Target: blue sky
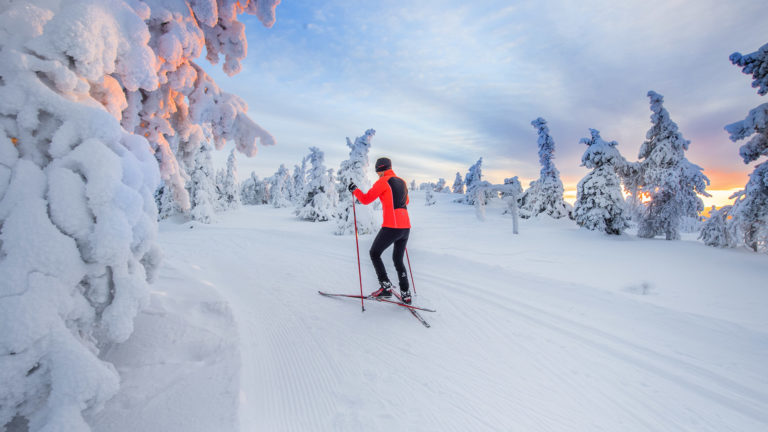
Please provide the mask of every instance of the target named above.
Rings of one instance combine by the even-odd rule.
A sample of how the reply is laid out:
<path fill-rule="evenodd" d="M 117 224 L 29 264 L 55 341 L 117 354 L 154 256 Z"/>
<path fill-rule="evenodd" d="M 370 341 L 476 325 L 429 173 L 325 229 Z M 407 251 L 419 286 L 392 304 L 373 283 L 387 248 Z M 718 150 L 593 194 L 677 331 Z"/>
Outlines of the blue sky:
<path fill-rule="evenodd" d="M 537 136 L 530 122 L 537 117 L 547 118 L 556 146 L 556 163 L 566 188 L 572 190 L 588 170 L 579 166 L 584 147 L 578 139 L 589 136 L 589 128 L 599 129 L 604 139 L 619 141 L 618 148 L 627 159 L 634 160 L 651 122 L 647 90 L 664 94 L 665 106 L 691 144 L 687 158 L 703 167 L 712 180 L 711 190 L 742 187 L 753 167 L 744 165 L 738 155 L 738 145 L 729 141 L 722 126 L 743 119 L 751 108 L 768 101 L 758 96 L 749 78 L 727 60 L 732 51 L 753 52 L 768 41 L 765 25 L 768 2 L 755 0 L 717 1 L 492 1 L 422 0 L 415 2 L 334 0 L 326 1 L 285 0 L 277 7 L 277 23 L 267 30 L 252 16 L 241 16 L 248 35 L 248 56 L 239 75 L 227 77 L 217 67 L 205 66 L 224 90 L 241 96 L 248 103 L 250 117 L 277 137 L 277 147 L 262 147 L 254 158 L 239 157 L 241 177 L 253 170 L 262 177 L 271 175 L 282 162 L 292 168 L 314 145 L 325 151 L 327 167 L 337 167 L 348 153 L 344 137 L 356 138 L 369 128 L 377 130 L 370 157 L 389 156 L 398 175 L 421 182 L 443 177 L 451 183 L 457 171 L 463 174 L 481 156 L 486 179 L 495 183 L 516 174 L 526 183 L 538 177 Z M 214 161 L 221 164 L 227 155 L 220 151 Z"/>

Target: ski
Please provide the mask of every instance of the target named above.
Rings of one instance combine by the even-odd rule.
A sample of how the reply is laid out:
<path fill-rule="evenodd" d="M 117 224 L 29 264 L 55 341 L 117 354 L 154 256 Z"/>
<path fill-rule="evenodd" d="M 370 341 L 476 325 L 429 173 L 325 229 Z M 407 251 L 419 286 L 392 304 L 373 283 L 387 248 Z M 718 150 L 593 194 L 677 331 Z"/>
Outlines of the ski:
<path fill-rule="evenodd" d="M 370 296 L 364 296 L 349 294 L 345 294 L 327 293 L 320 291 L 318 291 L 319 294 L 328 297 L 343 297 L 360 299 L 361 297 L 365 300 L 372 300 L 376 301 L 389 303 L 393 304 L 410 309 L 411 310 L 416 310 L 428 312 L 436 312 L 436 310 L 406 304 L 401 301 L 395 301 L 387 299 L 374 297 Z M 398 298 L 399 300 L 399 295 L 395 294 Z"/>
<path fill-rule="evenodd" d="M 389 303 L 404 307 L 423 325 L 427 328 L 431 327 L 429 323 L 418 313 L 418 310 L 432 312 L 436 312 L 435 310 L 414 306 L 403 303 L 400 301 L 396 301 L 368 296 L 364 296 L 348 294 L 344 294 L 326 293 L 318 290 L 318 294 L 328 297 L 337 297 L 356 298 L 358 299 L 362 297 L 363 299 Z M 401 297 L 396 293 L 393 294 L 401 301 Z"/>
<path fill-rule="evenodd" d="M 413 316 L 427 328 L 431 327 L 429 323 L 414 309 L 412 308 L 407 309 L 410 311 Z M 397 293 L 393 291 L 393 293 L 403 305 L 407 305 L 404 303 L 402 303 L 402 297 Z"/>

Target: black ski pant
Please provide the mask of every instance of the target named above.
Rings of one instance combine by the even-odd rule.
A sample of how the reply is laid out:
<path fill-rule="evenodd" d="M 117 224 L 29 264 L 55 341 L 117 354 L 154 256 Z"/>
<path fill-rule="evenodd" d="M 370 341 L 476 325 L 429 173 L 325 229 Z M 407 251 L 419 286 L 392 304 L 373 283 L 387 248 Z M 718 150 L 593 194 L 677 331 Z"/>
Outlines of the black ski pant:
<path fill-rule="evenodd" d="M 394 244 L 392 259 L 398 276 L 399 285 L 402 290 L 407 290 L 409 286 L 406 269 L 403 260 L 407 242 L 409 237 L 410 228 L 403 229 L 382 227 L 376 237 L 370 249 L 370 256 L 379 281 L 380 282 L 389 281 L 381 256 L 385 249 Z"/>

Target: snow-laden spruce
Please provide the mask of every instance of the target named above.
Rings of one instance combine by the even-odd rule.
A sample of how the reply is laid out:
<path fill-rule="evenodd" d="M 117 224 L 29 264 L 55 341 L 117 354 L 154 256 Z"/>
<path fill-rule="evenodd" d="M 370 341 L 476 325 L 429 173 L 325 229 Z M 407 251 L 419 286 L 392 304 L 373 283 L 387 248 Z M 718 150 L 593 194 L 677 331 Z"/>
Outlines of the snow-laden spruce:
<path fill-rule="evenodd" d="M 530 123 L 536 129 L 538 134 L 539 160 L 541 165 L 540 178 L 530 183 L 529 187 L 520 198 L 520 216 L 524 218 L 536 217 L 540 214 L 545 214 L 555 218 L 567 217 L 569 205 L 563 200 L 564 189 L 559 172 L 554 164 L 554 141 L 550 135 L 546 120 L 542 118 L 538 118 Z"/>
<path fill-rule="evenodd" d="M 667 111 L 663 106 L 663 96 L 653 91 L 648 91 L 652 112 L 651 119 L 652 125 L 646 135 L 646 139 L 639 152 L 639 192 L 650 197 L 638 226 L 638 237 L 649 238 L 664 234 L 667 240 L 679 239 L 680 226 L 684 217 L 696 218 L 703 209 L 703 202 L 696 194 L 709 195 L 705 190 L 710 181 L 702 172 L 702 168 L 688 161 L 684 156 L 684 152 L 688 149 L 690 142 L 683 137 Z"/>
<path fill-rule="evenodd" d="M 25 418 L 30 430 L 89 431 L 81 411 L 94 412 L 116 393 L 120 380 L 114 367 L 98 358 L 105 347 L 127 340 L 133 330 L 133 319 L 148 299 L 148 284 L 160 260 L 156 243 L 158 212 L 152 195 L 160 181 L 158 168 L 146 139 L 123 131 L 118 120 L 125 101 L 118 82 L 137 91 L 152 91 L 158 86 L 154 56 L 147 44 L 151 37 L 143 21 L 145 6 L 139 2 L 95 1 L 3 2 L 0 22 L 0 262 L 0 430 L 16 416 Z"/>
<path fill-rule="evenodd" d="M 259 178 L 253 171 L 250 177 L 243 182 L 240 190 L 241 192 L 241 203 L 245 205 L 261 205 L 269 203 L 269 193 L 268 182 L 259 179 Z"/>
<path fill-rule="evenodd" d="M 301 165 L 295 165 L 293 173 L 291 177 L 291 194 L 293 202 L 297 206 L 302 204 L 303 193 L 306 186 L 307 168 L 307 157 L 302 159 Z"/>
<path fill-rule="evenodd" d="M 291 207 L 292 205 L 292 189 L 291 174 L 285 165 L 281 164 L 277 171 L 271 176 L 270 191 L 270 204 L 276 208 Z"/>
<path fill-rule="evenodd" d="M 457 172 L 456 175 L 452 188 L 452 192 L 456 194 L 463 194 L 464 192 L 464 182 L 463 178 L 460 173 L 461 172 Z"/>
<path fill-rule="evenodd" d="M 500 194 L 502 200 L 507 204 L 507 208 L 501 214 L 509 214 L 513 219 L 513 233 L 518 235 L 519 231 L 518 227 L 519 223 L 519 208 L 518 203 L 523 191 L 522 185 L 517 176 L 504 179 L 504 184 L 496 188 Z"/>
<path fill-rule="evenodd" d="M 210 154 L 210 148 L 206 142 L 198 148 L 195 158 L 195 165 L 190 175 L 190 180 L 187 184 L 191 201 L 190 217 L 194 220 L 204 223 L 211 223 L 215 217 L 215 211 L 218 197 L 216 188 L 215 179 L 216 178 Z"/>
<path fill-rule="evenodd" d="M 729 214 L 733 206 L 724 206 L 718 210 L 714 204 L 709 212 L 709 216 L 704 222 L 698 237 L 704 243 L 709 246 L 720 247 L 727 247 L 734 244 L 733 236 L 728 221 Z"/>
<path fill-rule="evenodd" d="M 470 167 L 465 177 L 464 184 L 466 187 L 466 192 L 464 196 L 457 199 L 456 201 L 471 205 L 475 205 L 476 200 L 479 196 L 483 199 L 483 204 L 486 204 L 488 197 L 484 194 L 477 194 L 477 188 L 487 186 L 491 184 L 482 180 L 482 163 L 483 159 L 481 156 L 475 164 Z"/>
<path fill-rule="evenodd" d="M 299 200 L 300 204 L 295 210 L 295 214 L 301 219 L 311 221 L 327 221 L 332 219 L 336 212 L 336 207 L 338 203 L 338 195 L 332 182 L 332 173 L 324 166 L 324 154 L 318 147 L 310 147 L 310 154 L 304 159 L 309 161 L 311 166 L 307 175 L 306 184 Z"/>
<path fill-rule="evenodd" d="M 427 206 L 431 206 L 436 204 L 435 198 L 433 193 L 431 189 L 427 189 L 425 193 L 425 205 Z"/>
<path fill-rule="evenodd" d="M 620 235 L 624 229 L 628 228 L 628 219 L 620 181 L 614 167 L 623 160 L 616 147 L 618 143 L 614 141 L 606 142 L 600 136 L 600 132 L 590 128 L 591 138 L 582 138 L 579 142 L 588 146 L 582 157 L 582 166 L 592 169 L 577 185 L 577 199 L 573 212 L 575 221 L 579 226 L 592 230 L 602 231 L 608 234 Z"/>
<path fill-rule="evenodd" d="M 353 196 L 348 189 L 349 183 L 354 183 L 363 191 L 369 190 L 372 184 L 367 175 L 369 164 L 369 155 L 372 139 L 375 134 L 375 129 L 368 129 L 363 136 L 357 137 L 354 142 L 346 137 L 346 143 L 350 150 L 349 159 L 343 161 L 337 174 L 337 193 L 339 197 L 339 203 L 337 207 L 337 226 L 335 231 L 336 235 L 353 234 L 355 230 L 355 218 L 354 211 L 356 211 L 357 226 L 359 234 L 368 234 L 375 233 L 378 229 L 379 222 L 375 211 L 377 203 L 367 206 L 358 206 L 353 212 Z"/>
<path fill-rule="evenodd" d="M 768 253 L 768 161 L 765 160 L 755 166 L 744 189 L 733 195 L 735 201 L 729 213 L 732 217 L 731 223 L 733 233 L 729 246 L 737 246 L 743 244 L 757 252 Z M 731 141 L 736 142 L 748 138 L 747 142 L 740 147 L 739 152 L 746 165 L 755 161 L 762 156 L 768 156 L 768 102 L 751 110 L 744 120 L 730 124 L 725 127 Z M 744 73 L 752 75 L 754 79 L 752 86 L 758 88 L 758 94 L 763 96 L 768 93 L 768 43 L 755 52 L 747 55 L 735 53 L 730 56 L 731 63 L 741 66 Z"/>
<path fill-rule="evenodd" d="M 158 209 L 158 219 L 161 220 L 165 219 L 175 214 L 179 211 L 173 196 L 169 185 L 161 185 L 155 190 L 154 195 L 155 202 Z"/>
<path fill-rule="evenodd" d="M 450 189 L 446 184 L 446 180 L 443 178 L 439 178 L 438 182 L 435 184 L 434 188 L 434 192 L 443 193 L 450 193 Z"/>
<path fill-rule="evenodd" d="M 194 168 L 197 149 L 207 141 L 212 141 L 217 149 L 221 149 L 227 141 L 234 141 L 238 150 L 249 157 L 255 155 L 257 142 L 266 145 L 274 144 L 274 138 L 246 115 L 248 106 L 241 98 L 221 91 L 214 81 L 193 60 L 199 58 L 205 47 L 207 60 L 215 65 L 224 56 L 223 71 L 229 75 L 237 74 L 241 69 L 240 62 L 248 53 L 244 26 L 238 19 L 238 15 L 244 13 L 255 14 L 266 27 L 271 27 L 275 21 L 275 8 L 280 0 L 247 0 L 235 2 L 214 0 L 195 1 L 145 0 L 141 2 L 130 2 L 145 21 L 144 30 L 148 29 L 151 38 L 143 44 L 151 51 L 131 60 L 151 62 L 158 85 L 151 89 L 138 87 L 133 81 L 106 79 L 103 103 L 108 107 L 116 107 L 112 110 L 127 131 L 146 137 L 152 145 L 158 159 L 163 180 L 180 211 L 189 212 L 194 202 L 190 201 L 186 184 Z"/>
<path fill-rule="evenodd" d="M 239 182 L 237 172 L 237 161 L 234 149 L 230 151 L 227 163 L 226 170 L 220 169 L 216 176 L 217 204 L 218 209 L 223 211 L 238 208 L 241 203 Z"/>

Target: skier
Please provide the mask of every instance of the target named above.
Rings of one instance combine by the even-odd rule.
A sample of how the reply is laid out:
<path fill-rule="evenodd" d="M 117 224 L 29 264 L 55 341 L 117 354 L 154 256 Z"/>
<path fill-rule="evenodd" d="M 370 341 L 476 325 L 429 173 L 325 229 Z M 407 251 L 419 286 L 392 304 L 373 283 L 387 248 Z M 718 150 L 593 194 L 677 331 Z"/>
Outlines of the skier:
<path fill-rule="evenodd" d="M 387 275 L 381 255 L 385 249 L 394 244 L 393 259 L 398 277 L 402 301 L 407 304 L 411 304 L 411 297 L 406 270 L 403 259 L 411 227 L 406 206 L 409 202 L 407 185 L 404 180 L 396 176 L 391 167 L 391 160 L 387 158 L 380 158 L 376 161 L 375 168 L 379 178 L 367 193 L 360 191 L 354 183 L 349 184 L 349 189 L 358 200 L 365 205 L 369 204 L 379 198 L 382 204 L 383 210 L 383 224 L 370 249 L 370 256 L 381 287 L 371 295 L 375 297 L 389 298 L 392 294 L 392 285 Z"/>

